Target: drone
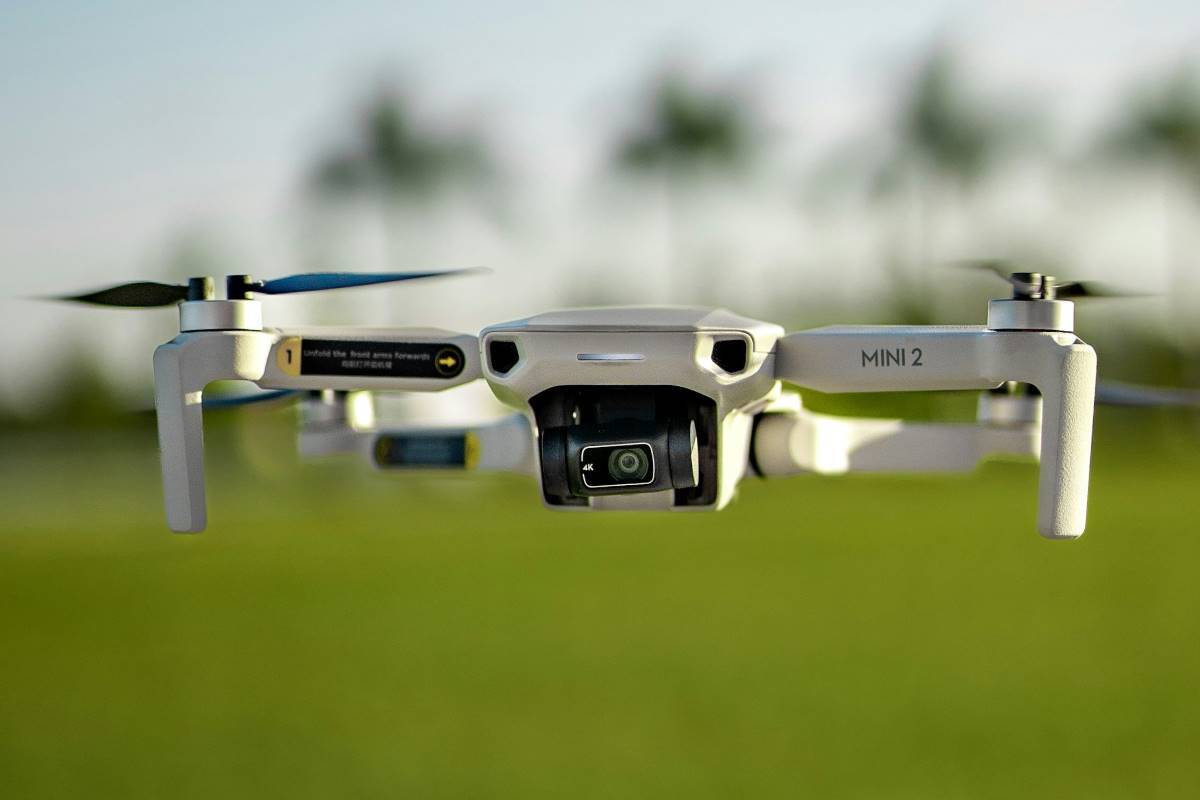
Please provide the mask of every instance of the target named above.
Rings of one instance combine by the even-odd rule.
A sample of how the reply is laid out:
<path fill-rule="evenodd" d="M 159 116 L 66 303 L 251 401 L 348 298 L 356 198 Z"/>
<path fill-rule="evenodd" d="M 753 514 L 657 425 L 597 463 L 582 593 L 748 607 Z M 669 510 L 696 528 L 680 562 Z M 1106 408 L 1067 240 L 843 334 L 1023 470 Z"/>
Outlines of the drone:
<path fill-rule="evenodd" d="M 175 532 L 200 532 L 207 526 L 202 409 L 208 406 L 295 396 L 302 398 L 299 450 L 304 457 L 355 452 L 382 469 L 449 469 L 517 472 L 537 478 L 544 507 L 560 511 L 653 510 L 714 512 L 730 504 L 742 479 L 816 473 L 968 471 L 993 454 L 1039 459 L 1037 529 L 1045 539 L 1074 540 L 1085 531 L 1097 365 L 1096 351 L 1074 333 L 1074 300 L 1107 293 L 1093 284 L 1061 281 L 1039 273 L 1005 273 L 992 265 L 1011 284 L 1011 296 L 990 301 L 984 326 L 832 326 L 787 333 L 781 326 L 718 309 L 683 307 L 590 308 L 550 312 L 485 327 L 478 335 L 423 328 L 266 327 L 258 294 L 278 295 L 393 283 L 473 272 L 307 273 L 260 282 L 247 275 L 226 276 L 224 299 L 217 299 L 212 278 L 192 278 L 185 284 L 131 283 L 60 299 L 106 306 L 179 308 L 179 335 L 153 352 L 155 404 L 167 524 Z M 975 423 L 929 423 L 844 417 L 810 411 L 793 386 L 827 393 L 975 390 L 980 392 Z M 379 428 L 372 392 L 438 392 L 481 380 L 512 413 L 507 418 L 472 426 Z M 1108 392 L 1110 402 L 1131 405 L 1193 403 L 1119 386 Z M 250 381 L 264 392 L 210 402 L 205 388 L 223 380 Z"/>

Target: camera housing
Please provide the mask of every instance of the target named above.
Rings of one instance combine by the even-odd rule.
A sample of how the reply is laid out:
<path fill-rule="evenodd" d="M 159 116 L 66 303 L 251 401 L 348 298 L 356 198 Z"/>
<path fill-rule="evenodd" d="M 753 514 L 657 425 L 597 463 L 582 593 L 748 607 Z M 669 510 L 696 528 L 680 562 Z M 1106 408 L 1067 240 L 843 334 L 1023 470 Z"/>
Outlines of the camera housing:
<path fill-rule="evenodd" d="M 712 502 L 716 481 L 701 481 L 701 474 L 710 475 L 715 464 L 716 430 L 711 401 L 682 389 L 666 386 L 570 386 L 552 388 L 531 399 L 530 406 L 539 424 L 539 450 L 544 499 L 550 505 L 587 505 L 588 498 L 656 492 L 674 492 L 677 505 Z"/>
<path fill-rule="evenodd" d="M 554 312 L 485 328 L 480 341 L 484 375 L 498 399 L 525 412 L 531 426 L 544 504 L 555 509 L 712 509 L 727 504 L 746 468 L 753 417 L 780 394 L 774 375 L 774 347 L 783 330 L 778 326 L 741 317 L 726 311 L 694 308 L 610 308 Z"/>

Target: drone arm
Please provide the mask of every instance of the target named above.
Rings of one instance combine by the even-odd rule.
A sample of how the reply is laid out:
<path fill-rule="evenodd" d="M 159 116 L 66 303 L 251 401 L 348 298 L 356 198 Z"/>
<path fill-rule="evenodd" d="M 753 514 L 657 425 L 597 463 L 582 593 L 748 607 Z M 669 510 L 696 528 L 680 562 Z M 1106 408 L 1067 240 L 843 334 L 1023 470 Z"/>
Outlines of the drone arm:
<path fill-rule="evenodd" d="M 190 330 L 156 349 L 154 360 L 156 406 L 165 501 L 169 527 L 176 532 L 199 532 L 206 526 L 202 415 L 201 405 L 204 388 L 215 380 L 246 380 L 271 389 L 362 389 L 436 391 L 471 381 L 480 375 L 478 345 L 475 336 L 425 329 L 362 329 L 332 328 L 297 331 L 202 329 Z M 183 310 L 192 305 L 209 308 L 207 303 L 183 304 Z"/>
<path fill-rule="evenodd" d="M 1097 364 L 1095 351 L 1072 335 L 1055 334 L 1001 333 L 992 352 L 995 375 L 1003 370 L 1005 378 L 1030 383 L 1041 391 L 1043 398 L 1038 520 L 1039 531 L 1046 539 L 1077 539 L 1085 530 Z M 1030 357 L 1030 351 L 1036 351 L 1036 357 Z M 1020 338 L 1036 336 L 1034 340 Z"/>
<path fill-rule="evenodd" d="M 1034 384 L 1043 395 L 1038 525 L 1040 533 L 1049 539 L 1077 538 L 1085 528 L 1096 362 L 1094 350 L 1071 334 L 1028 331 L 997 331 L 976 327 L 833 327 L 792 334 L 781 339 L 777 353 L 777 378 L 825 392 L 869 392 L 991 388 L 1008 379 Z"/>
<path fill-rule="evenodd" d="M 974 469 L 982 459 L 990 455 L 1038 457 L 1038 429 L 1036 424 L 1006 425 L 908 423 L 900 420 L 849 418 L 813 413 L 802 408 L 782 413 L 766 413 L 758 420 L 752 444 L 756 466 L 761 474 L 767 477 L 802 473 L 841 474 L 849 472 L 893 472 L 897 473 L 966 472 Z"/>
<path fill-rule="evenodd" d="M 1005 379 L 992 380 L 984 367 L 989 338 L 997 334 L 980 327 L 879 326 L 832 326 L 786 335 L 779 343 L 776 364 L 776 377 L 809 388 L 828 393 L 941 390 L 990 388 Z"/>
<path fill-rule="evenodd" d="M 416 425 L 381 429 L 376 427 L 374 405 L 370 392 L 353 392 L 340 396 L 328 392 L 302 400 L 300 406 L 302 423 L 298 436 L 299 451 L 302 457 L 309 458 L 340 454 L 360 454 L 380 469 L 461 469 L 531 473 L 533 468 L 532 440 L 529 423 L 524 415 L 515 413 L 496 420 L 468 427 L 422 426 Z"/>
<path fill-rule="evenodd" d="M 258 380 L 271 340 L 267 334 L 252 332 L 210 332 L 203 334 L 186 333 L 156 349 L 154 356 L 155 398 L 164 496 L 169 527 L 175 532 L 200 532 L 206 525 L 202 408 L 202 392 L 210 382 L 225 379 Z"/>
<path fill-rule="evenodd" d="M 331 327 L 276 330 L 271 332 L 274 339 L 258 386 L 271 389 L 407 391 L 439 391 L 473 381 L 481 376 L 478 338 L 472 335 L 432 329 L 364 329 Z"/>
<path fill-rule="evenodd" d="M 433 428 L 411 427 L 378 431 L 369 441 L 369 458 L 379 469 L 463 469 L 479 471 L 502 471 L 532 474 L 535 467 L 529 421 L 521 414 L 513 414 L 493 422 L 469 428 Z"/>

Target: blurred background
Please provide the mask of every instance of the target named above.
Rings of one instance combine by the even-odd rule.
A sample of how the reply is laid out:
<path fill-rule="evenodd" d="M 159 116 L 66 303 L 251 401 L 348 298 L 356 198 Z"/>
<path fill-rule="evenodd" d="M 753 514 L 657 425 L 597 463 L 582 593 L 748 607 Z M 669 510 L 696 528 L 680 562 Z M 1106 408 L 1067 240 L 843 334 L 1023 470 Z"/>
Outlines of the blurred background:
<path fill-rule="evenodd" d="M 268 324 L 430 325 L 465 331 L 557 307 L 606 304 L 711 304 L 799 329 L 837 322 L 979 323 L 1006 285 L 961 263 L 985 257 L 1070 279 L 1094 278 L 1147 296 L 1081 305 L 1078 331 L 1098 349 L 1102 379 L 1200 387 L 1200 9 L 1187 2 L 794 4 L 749 1 L 733 5 L 469 3 L 29 4 L 0 11 L 0 270 L 0 774 L 9 796 L 702 796 L 815 794 L 828 797 L 1193 796 L 1200 790 L 1200 666 L 1197 415 L 1190 410 L 1104 409 L 1098 412 L 1089 533 L 1075 545 L 1041 542 L 1034 531 L 1035 466 L 991 462 L 969 477 L 798 479 L 750 484 L 722 515 L 568 515 L 543 512 L 527 479 L 380 475 L 357 461 L 300 462 L 290 409 L 256 408 L 207 415 L 210 530 L 197 538 L 168 535 L 161 512 L 149 355 L 177 332 L 176 312 L 85 309 L 37 300 L 139 278 L 490 266 L 490 275 L 312 297 L 264 298 Z M 805 398 L 823 411 L 971 420 L 971 394 Z M 501 414 L 484 386 L 391 403 L 397 420 Z"/>

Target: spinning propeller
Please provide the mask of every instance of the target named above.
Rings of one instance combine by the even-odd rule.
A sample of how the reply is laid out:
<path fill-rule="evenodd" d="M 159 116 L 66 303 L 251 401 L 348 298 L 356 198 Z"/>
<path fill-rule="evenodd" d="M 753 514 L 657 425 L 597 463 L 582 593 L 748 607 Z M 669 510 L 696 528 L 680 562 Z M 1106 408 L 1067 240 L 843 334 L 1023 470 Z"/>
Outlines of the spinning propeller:
<path fill-rule="evenodd" d="M 992 273 L 1009 283 L 1012 287 L 1014 299 L 1039 300 L 1099 298 L 1119 298 L 1142 297 L 1147 295 L 1122 289 L 1107 284 L 1090 281 L 1065 281 L 1041 272 L 1017 271 L 1019 263 L 1004 259 L 977 259 L 961 262 L 964 267 Z"/>
<path fill-rule="evenodd" d="M 241 407 L 263 403 L 295 399 L 306 393 L 304 390 L 283 389 L 257 392 L 209 396 L 203 397 L 202 404 L 205 409 L 220 409 Z"/>
<path fill-rule="evenodd" d="M 1018 262 L 1002 259 L 977 259 L 961 262 L 961 266 L 993 273 L 1013 286 L 1013 298 L 1029 300 L 1076 300 L 1092 298 L 1104 299 L 1145 297 L 1150 295 L 1092 281 L 1061 281 L 1053 276 L 1038 272 L 1013 271 L 1019 266 Z M 1117 382 L 1099 382 L 1096 391 L 1096 404 L 1129 407 L 1159 407 L 1192 408 L 1200 407 L 1200 390 L 1163 387 Z M 999 387 L 998 393 L 1014 393 L 1013 387 Z"/>
<path fill-rule="evenodd" d="M 484 272 L 485 268 L 465 268 L 452 270 L 372 273 L 332 272 L 302 273 L 259 282 L 248 275 L 231 275 L 226 277 L 226 298 L 233 300 L 247 299 L 254 294 L 282 295 L 378 285 Z M 214 300 L 214 281 L 208 277 L 193 277 L 185 285 L 145 281 L 130 282 L 86 293 L 52 298 L 57 300 L 109 307 L 132 308 L 154 308 L 171 306 L 183 302 Z M 304 394 L 303 390 L 284 389 L 268 391 L 205 397 L 202 402 L 206 409 L 231 408 L 296 398 Z"/>
<path fill-rule="evenodd" d="M 1096 404 L 1127 407 L 1159 407 L 1182 408 L 1200 408 L 1200 390 L 1141 385 L 1118 382 L 1101 382 L 1097 387 Z"/>
<path fill-rule="evenodd" d="M 302 273 L 264 281 L 257 281 L 247 275 L 231 275 L 226 278 L 227 299 L 243 299 L 254 293 L 276 295 L 302 293 L 376 285 L 481 272 L 480 267 L 453 270 L 375 273 L 330 272 Z M 171 284 L 143 281 L 122 284 L 82 294 L 53 298 L 59 300 L 111 307 L 142 308 L 164 307 L 187 301 L 211 300 L 215 296 L 212 278 L 191 278 L 187 284 Z"/>

